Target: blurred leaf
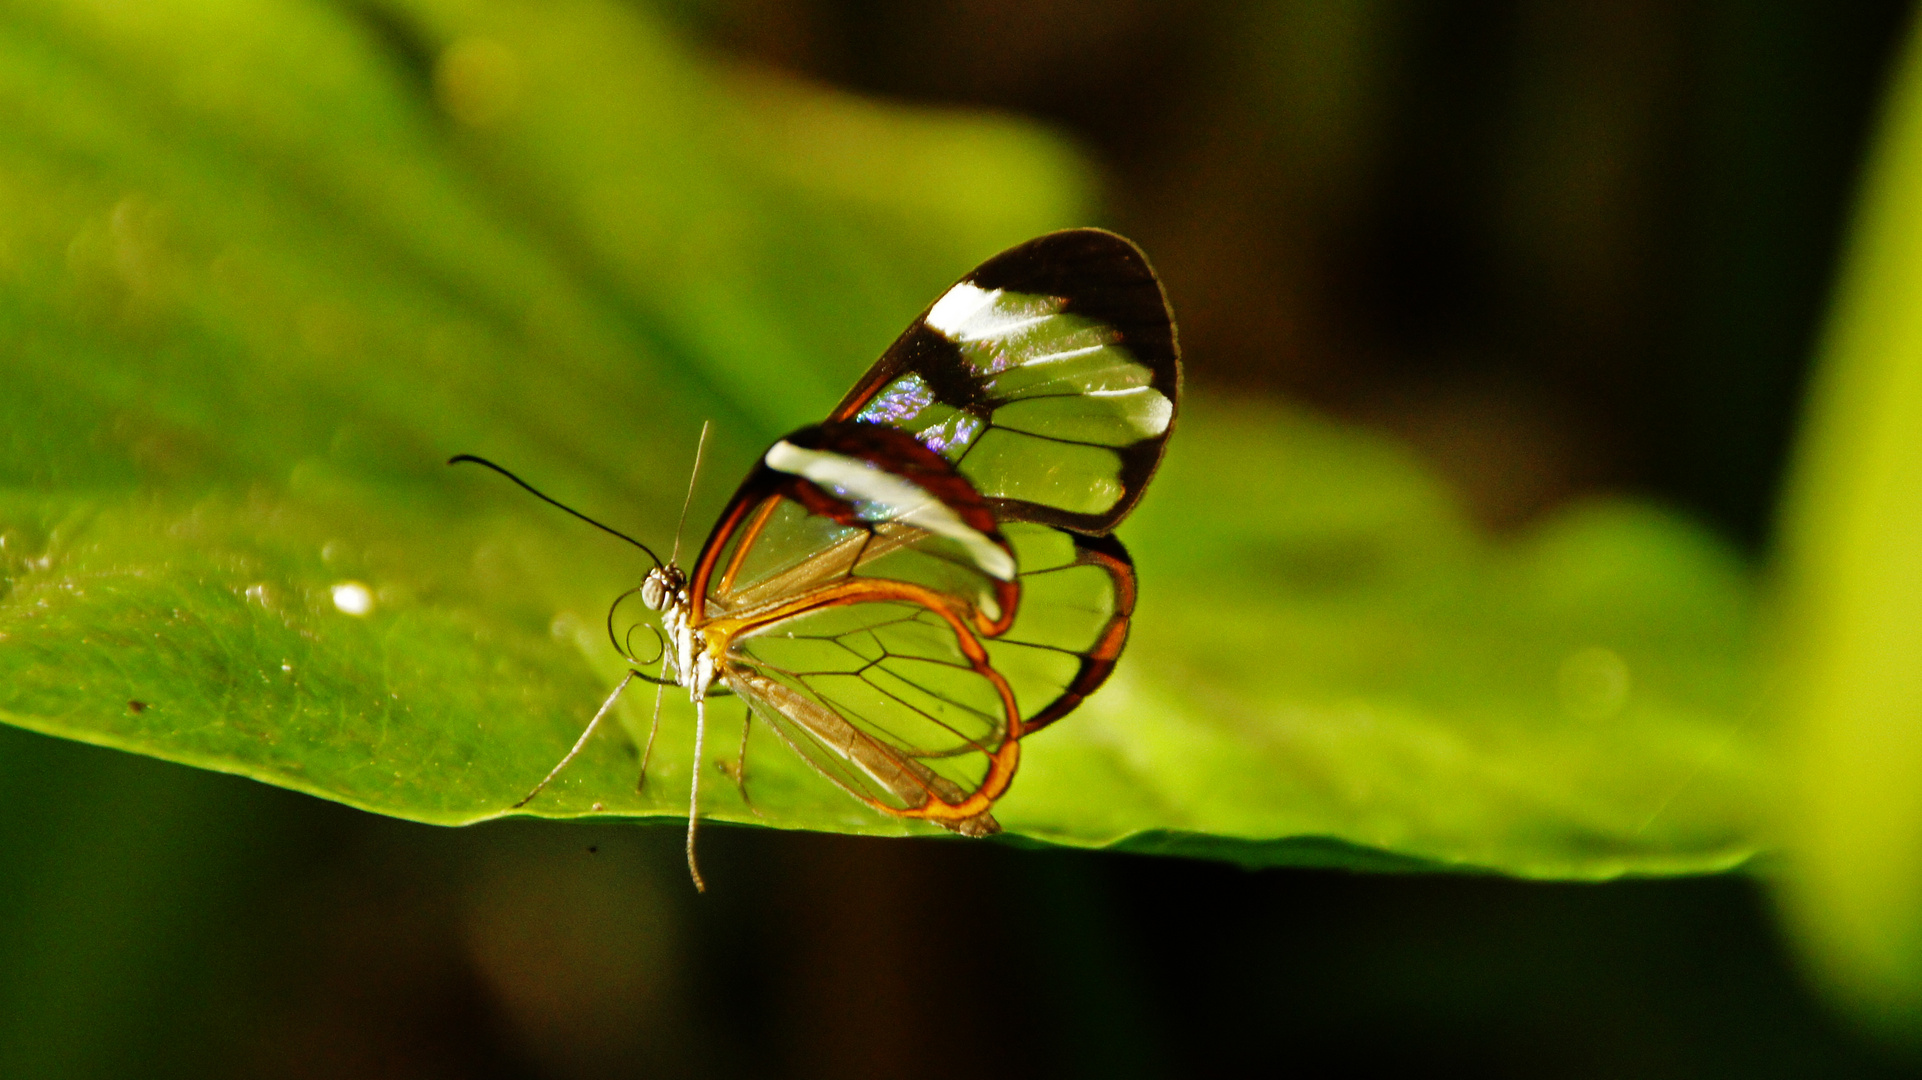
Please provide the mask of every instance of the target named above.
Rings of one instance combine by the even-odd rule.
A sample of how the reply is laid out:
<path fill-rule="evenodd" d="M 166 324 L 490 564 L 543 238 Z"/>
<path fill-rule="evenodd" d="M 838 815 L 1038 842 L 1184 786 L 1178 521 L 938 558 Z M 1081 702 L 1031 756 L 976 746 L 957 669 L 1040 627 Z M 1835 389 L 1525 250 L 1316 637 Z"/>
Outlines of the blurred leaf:
<path fill-rule="evenodd" d="M 9 928 L 0 948 L 0 1076 L 87 1077 L 203 1075 L 209 1048 L 229 1048 L 236 1018 L 258 1004 L 235 985 L 273 942 L 249 920 L 261 919 L 263 886 L 292 879 L 294 852 L 304 852 L 287 821 L 288 800 L 265 788 L 126 755 L 110 755 L 9 729 L 0 731 L 0 780 L 14 808 L 0 829 L 0 860 L 9 870 L 0 891 L 0 921 Z"/>
<path fill-rule="evenodd" d="M 1867 1014 L 1914 1038 L 1922 1017 L 1922 303 L 1922 52 L 1913 36 L 1892 88 L 1822 361 L 1789 514 L 1785 553 L 1789 585 L 1784 651 L 1791 660 L 1802 797 L 1791 815 L 1797 857 L 1788 888 L 1790 907 L 1826 977 Z"/>
<path fill-rule="evenodd" d="M 504 460 L 565 500 L 665 546 L 700 419 L 722 422 L 692 520 L 707 520 L 767 437 L 818 417 L 909 317 L 953 277 L 1005 245 L 1088 218 L 1086 171 L 1056 139 L 1012 121 L 884 107 L 699 59 L 639 8 L 607 2 L 149 3 L 28 4 L 1 24 L 0 235 L 0 339 L 10 384 L 0 401 L 0 714 L 24 727 L 250 776 L 415 821 L 462 823 L 499 815 L 559 757 L 622 668 L 602 629 L 606 602 L 639 575 L 634 555 L 486 475 L 439 465 L 460 450 Z M 1621 503 L 1579 507 L 1507 543 L 1476 536 L 1439 485 L 1382 440 L 1271 406 L 1196 398 L 1154 495 L 1123 532 L 1137 551 L 1144 589 L 1134 643 L 1111 689 L 1027 746 L 1021 779 L 997 812 L 1013 833 L 1044 842 L 1182 852 L 1258 863 L 1474 867 L 1578 878 L 1726 868 L 1755 850 L 1766 774 L 1750 707 L 1749 577 L 1726 548 L 1669 514 Z M 652 696 L 634 693 L 620 712 L 628 732 L 598 741 L 531 810 L 549 816 L 685 813 L 692 710 L 670 693 L 646 790 L 633 786 Z M 762 731 L 749 746 L 753 796 L 771 825 L 882 834 L 930 831 L 873 815 L 814 776 Z M 705 805 L 721 820 L 760 822 L 712 770 Z M 716 707 L 715 757 L 732 760 L 740 713 Z"/>
<path fill-rule="evenodd" d="M 1736 557 L 1698 529 L 1649 508 L 1613 502 L 1575 507 L 1507 545 L 1479 539 L 1431 478 L 1379 438 L 1270 408 L 1221 406 L 1203 398 L 1192 406 L 1153 496 L 1125 531 L 1142 569 L 1142 602 L 1118 685 L 1033 742 L 1004 820 L 1060 842 L 1157 830 L 1134 844 L 1245 860 L 1372 865 L 1338 843 L 1259 851 L 1232 841 L 1291 835 L 1324 837 L 1440 863 L 1463 863 L 1533 875 L 1581 877 L 1725 868 L 1754 850 L 1766 775 L 1744 702 L 1749 691 L 1747 577 Z"/>

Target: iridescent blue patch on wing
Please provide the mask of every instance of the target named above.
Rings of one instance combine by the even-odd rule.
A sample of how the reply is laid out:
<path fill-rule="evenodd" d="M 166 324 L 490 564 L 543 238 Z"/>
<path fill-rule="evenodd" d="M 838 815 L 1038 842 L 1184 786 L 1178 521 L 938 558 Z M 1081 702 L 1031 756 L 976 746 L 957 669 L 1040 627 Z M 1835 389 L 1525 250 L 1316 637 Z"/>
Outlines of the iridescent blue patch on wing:
<path fill-rule="evenodd" d="M 914 418 L 934 400 L 934 392 L 917 374 L 909 373 L 896 380 L 867 404 L 856 417 L 858 421 L 895 426 L 899 426 Z"/>
<path fill-rule="evenodd" d="M 958 414 L 943 422 L 920 432 L 917 436 L 923 444 L 938 453 L 946 454 L 951 450 L 965 448 L 981 430 L 983 423 L 979 418 L 966 414 Z"/>

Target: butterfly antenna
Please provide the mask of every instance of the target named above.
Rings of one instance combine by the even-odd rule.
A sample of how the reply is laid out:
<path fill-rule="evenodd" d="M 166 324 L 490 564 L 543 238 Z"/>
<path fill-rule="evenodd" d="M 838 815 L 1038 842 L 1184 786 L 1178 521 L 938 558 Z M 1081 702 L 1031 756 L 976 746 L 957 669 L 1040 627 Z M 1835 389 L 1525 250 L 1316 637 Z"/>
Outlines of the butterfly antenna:
<path fill-rule="evenodd" d="M 663 565 L 657 554 L 645 544 L 564 504 L 540 491 L 504 467 L 478 456 L 463 454 L 449 458 L 448 465 L 465 462 L 477 464 L 492 470 L 504 476 L 538 498 L 591 525 L 628 543 L 641 550 L 659 567 Z"/>
<path fill-rule="evenodd" d="M 697 445 L 697 452 L 682 510 L 677 526 L 670 564 L 677 564 L 684 527 L 704 456 L 704 449 L 709 433 L 711 422 L 705 420 Z"/>

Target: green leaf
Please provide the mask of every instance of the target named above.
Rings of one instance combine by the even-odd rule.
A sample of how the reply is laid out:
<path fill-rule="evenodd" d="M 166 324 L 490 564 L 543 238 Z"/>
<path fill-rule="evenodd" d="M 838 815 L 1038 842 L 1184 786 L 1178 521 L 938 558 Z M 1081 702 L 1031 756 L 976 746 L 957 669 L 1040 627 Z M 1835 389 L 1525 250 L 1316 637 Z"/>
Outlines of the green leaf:
<path fill-rule="evenodd" d="M 1800 797 L 1786 816 L 1795 842 L 1787 905 L 1824 977 L 1864 1014 L 1913 1040 L 1922 1028 L 1922 437 L 1922 234 L 1922 38 L 1912 37 L 1894 84 L 1823 352 L 1785 534 L 1787 597 L 1783 653 L 1788 660 Z"/>
<path fill-rule="evenodd" d="M 567 502 L 667 547 L 701 419 L 720 423 L 690 521 L 705 522 L 771 435 L 819 417 L 908 318 L 952 279 L 1002 246 L 1089 218 L 1089 171 L 1056 137 L 1010 120 L 882 106 L 703 60 L 642 8 L 609 2 L 95 3 L 37 5 L 0 26 L 0 192 L 0 439 L 0 716 L 23 727 L 254 777 L 395 816 L 454 825 L 501 815 L 561 756 L 623 670 L 604 628 L 608 601 L 639 579 L 636 554 L 482 472 L 442 466 L 457 451 L 500 459 Z M 1021 775 L 996 812 L 1016 838 L 1275 863 L 1484 868 L 1543 877 L 1684 872 L 1735 866 L 1757 849 L 1769 768 L 1752 704 L 1749 573 L 1725 547 L 1673 514 L 1618 501 L 1577 507 L 1517 539 L 1479 536 L 1440 485 L 1384 440 L 1278 406 L 1193 395 L 1157 489 L 1121 534 L 1135 548 L 1143 589 L 1133 642 L 1111 687 L 1025 746 Z M 685 814 L 693 710 L 670 692 L 644 791 L 634 786 L 654 696 L 637 690 L 616 711 L 620 721 L 527 810 L 544 816 Z M 932 831 L 874 814 L 830 787 L 759 728 L 748 743 L 751 809 L 710 763 L 703 812 L 719 820 L 876 834 Z M 708 760 L 733 761 L 742 728 L 739 702 L 711 709 Z"/>
<path fill-rule="evenodd" d="M 1651 508 L 1606 502 L 1574 508 L 1517 541 L 1494 545 L 1474 535 L 1433 480 L 1378 438 L 1268 407 L 1230 407 L 1195 401 L 1152 496 L 1126 531 L 1142 570 L 1143 597 L 1119 684 L 1034 741 L 1004 820 L 1017 822 L 1016 807 L 1047 806 L 1053 821 L 1034 821 L 1028 831 L 1058 840 L 1153 830 L 1191 835 L 1177 848 L 1261 862 L 1241 844 L 1209 844 L 1201 834 L 1241 841 L 1283 835 L 1320 836 L 1427 860 L 1551 877 L 1676 872 L 1734 865 L 1754 850 L 1767 769 L 1743 706 L 1750 684 L 1746 574 L 1737 559 L 1699 530 Z M 1131 797 L 1086 798 L 1096 780 Z"/>

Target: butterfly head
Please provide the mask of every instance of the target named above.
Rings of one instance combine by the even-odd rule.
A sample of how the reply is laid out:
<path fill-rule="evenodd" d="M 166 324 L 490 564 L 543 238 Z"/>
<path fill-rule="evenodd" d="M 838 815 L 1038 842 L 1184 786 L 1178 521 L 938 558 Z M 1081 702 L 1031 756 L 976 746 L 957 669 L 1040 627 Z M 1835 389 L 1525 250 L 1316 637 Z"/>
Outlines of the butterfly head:
<path fill-rule="evenodd" d="M 672 563 L 649 570 L 640 587 L 640 595 L 643 603 L 649 610 L 663 611 L 687 585 L 686 573 Z"/>

